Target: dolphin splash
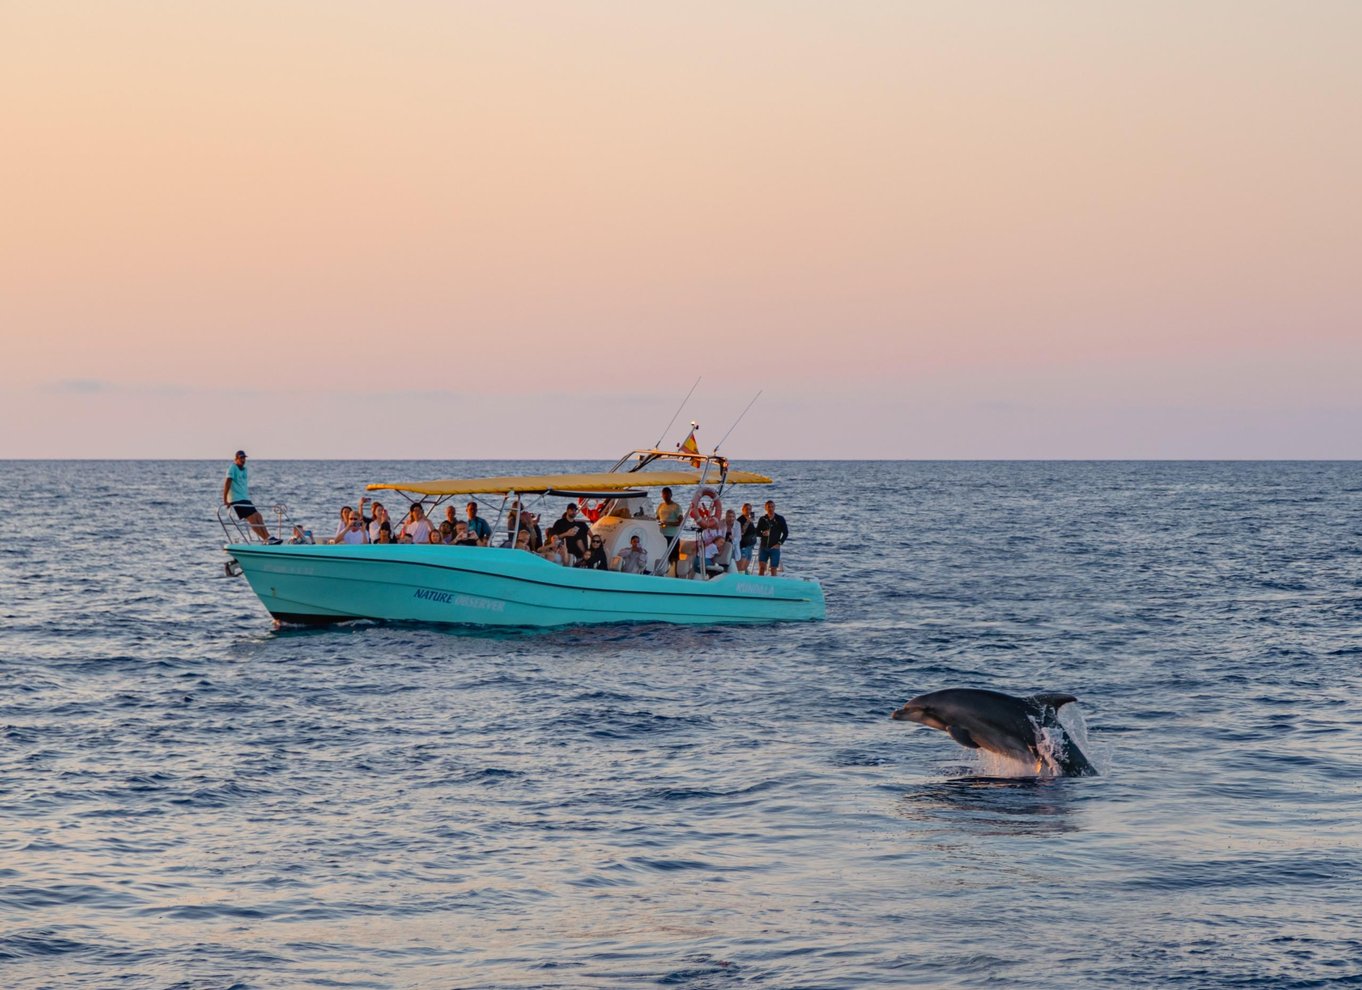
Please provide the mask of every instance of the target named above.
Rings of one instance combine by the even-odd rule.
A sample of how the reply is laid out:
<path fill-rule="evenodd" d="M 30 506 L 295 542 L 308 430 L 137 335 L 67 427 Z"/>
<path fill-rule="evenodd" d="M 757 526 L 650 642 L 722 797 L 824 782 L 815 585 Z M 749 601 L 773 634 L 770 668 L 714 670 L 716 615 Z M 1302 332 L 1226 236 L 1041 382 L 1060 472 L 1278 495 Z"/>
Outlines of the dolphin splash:
<path fill-rule="evenodd" d="M 1097 776 L 1097 770 L 1060 725 L 1057 714 L 1059 708 L 1078 699 L 1069 694 L 1047 693 L 1021 698 L 990 690 L 954 688 L 937 691 L 917 696 L 892 713 L 891 718 L 916 722 L 946 732 L 960 745 L 973 749 L 982 749 L 1035 767 L 1037 775 L 1048 767 L 1050 772 L 1070 776 Z"/>

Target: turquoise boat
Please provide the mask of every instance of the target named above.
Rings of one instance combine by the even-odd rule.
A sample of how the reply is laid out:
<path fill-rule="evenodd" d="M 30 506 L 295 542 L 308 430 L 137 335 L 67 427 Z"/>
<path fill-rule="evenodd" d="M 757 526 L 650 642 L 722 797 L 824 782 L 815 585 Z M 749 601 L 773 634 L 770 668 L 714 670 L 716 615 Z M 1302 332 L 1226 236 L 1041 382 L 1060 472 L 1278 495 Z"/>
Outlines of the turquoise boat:
<path fill-rule="evenodd" d="M 496 510 L 493 532 L 506 531 L 510 546 L 466 546 L 420 543 L 263 543 L 229 513 L 218 513 L 227 534 L 228 573 L 241 573 L 277 623 L 319 625 L 363 619 L 483 626 L 537 627 L 630 622 L 708 624 L 822 620 L 826 610 L 821 584 L 810 578 L 740 573 L 734 552 L 718 569 L 693 566 L 703 551 L 699 531 L 721 513 L 721 498 L 734 484 L 770 484 L 765 476 L 731 470 L 725 457 L 695 453 L 689 442 L 675 451 L 637 450 L 621 459 L 608 473 L 504 477 L 370 484 L 369 491 L 397 491 L 413 504 L 433 509 L 452 497 L 468 496 Z M 521 514 L 512 510 L 533 496 L 577 499 L 610 560 L 637 536 L 650 561 L 649 574 L 563 566 L 514 545 Z M 663 536 L 647 497 L 650 489 L 693 489 L 683 530 L 671 543 Z M 271 512 L 276 539 L 293 529 L 282 506 Z"/>

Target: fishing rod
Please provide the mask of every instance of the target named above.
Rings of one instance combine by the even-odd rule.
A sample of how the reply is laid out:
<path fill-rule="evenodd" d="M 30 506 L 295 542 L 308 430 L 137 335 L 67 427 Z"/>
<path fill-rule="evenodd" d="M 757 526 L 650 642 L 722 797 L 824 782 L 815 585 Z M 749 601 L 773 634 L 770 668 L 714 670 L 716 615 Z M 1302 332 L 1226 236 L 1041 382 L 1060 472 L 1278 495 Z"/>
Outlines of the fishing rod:
<path fill-rule="evenodd" d="M 719 448 L 745 416 L 750 409 L 764 392 L 760 390 L 748 404 L 733 424 L 713 449 L 716 454 Z"/>
<path fill-rule="evenodd" d="M 698 375 L 695 382 L 680 404 L 660 436 L 654 445 L 654 449 L 660 448 L 662 441 L 673 424 L 676 418 L 680 413 L 702 379 Z"/>

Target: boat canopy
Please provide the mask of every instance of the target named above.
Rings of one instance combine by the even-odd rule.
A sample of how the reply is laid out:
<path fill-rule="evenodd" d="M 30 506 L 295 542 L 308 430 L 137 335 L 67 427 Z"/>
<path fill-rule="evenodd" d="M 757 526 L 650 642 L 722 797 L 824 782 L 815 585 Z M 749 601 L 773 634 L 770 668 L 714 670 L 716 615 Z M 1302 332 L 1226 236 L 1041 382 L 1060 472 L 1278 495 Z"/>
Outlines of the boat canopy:
<path fill-rule="evenodd" d="M 643 488 L 684 487 L 699 484 L 702 476 L 698 471 L 639 471 L 527 476 L 511 476 L 368 484 L 367 491 L 389 490 L 435 497 L 462 495 L 515 493 L 526 494 L 546 494 L 556 490 L 603 492 L 617 492 Z M 722 480 L 725 485 L 742 484 L 772 484 L 772 479 L 752 472 L 730 471 Z M 722 479 L 717 475 L 713 480 L 716 484 Z"/>

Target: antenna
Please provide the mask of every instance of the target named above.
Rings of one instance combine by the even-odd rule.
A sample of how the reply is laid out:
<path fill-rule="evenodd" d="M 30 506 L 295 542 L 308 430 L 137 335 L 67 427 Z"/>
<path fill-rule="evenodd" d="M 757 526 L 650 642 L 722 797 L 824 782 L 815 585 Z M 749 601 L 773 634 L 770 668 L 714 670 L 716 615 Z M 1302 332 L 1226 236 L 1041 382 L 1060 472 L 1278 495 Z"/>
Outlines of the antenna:
<path fill-rule="evenodd" d="M 666 434 L 669 430 L 700 382 L 701 378 L 698 375 L 697 378 L 668 423 L 655 443 L 654 448 L 659 448 Z"/>
<path fill-rule="evenodd" d="M 763 393 L 760 389 L 752 400 L 747 405 L 734 423 L 715 446 L 713 450 L 716 454 L 722 444 L 734 430 L 738 424 Z"/>

